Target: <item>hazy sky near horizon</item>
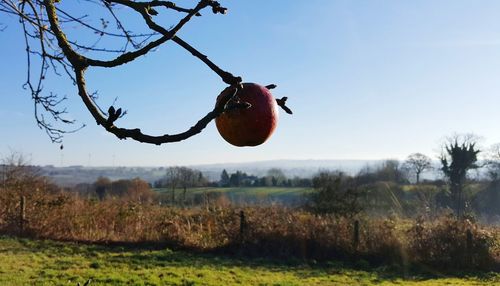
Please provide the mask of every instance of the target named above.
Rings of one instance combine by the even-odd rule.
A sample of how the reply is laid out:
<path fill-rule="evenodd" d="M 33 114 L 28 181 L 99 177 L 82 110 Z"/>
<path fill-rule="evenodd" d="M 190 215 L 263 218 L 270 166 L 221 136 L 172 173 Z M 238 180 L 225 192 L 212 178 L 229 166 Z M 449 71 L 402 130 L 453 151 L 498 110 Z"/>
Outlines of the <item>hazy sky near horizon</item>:
<path fill-rule="evenodd" d="M 65 135 L 63 151 L 36 127 L 30 95 L 21 88 L 25 80 L 26 70 L 22 32 L 16 18 L 0 13 L 0 23 L 7 24 L 7 29 L 0 33 L 1 50 L 0 59 L 0 155 L 4 156 L 13 150 L 27 154 L 34 164 L 71 165 L 128 165 L 143 166 L 178 165 L 282 159 L 365 159 L 404 158 L 412 152 L 421 152 L 435 158 L 441 139 L 453 133 L 474 133 L 484 138 L 483 147 L 500 141 L 500 1 L 430 0 L 415 1 L 247 0 L 236 1 L 220 0 L 230 10 L 226 16 L 214 15 L 207 11 L 187 24 L 179 35 L 209 57 L 222 68 L 243 77 L 244 81 L 279 85 L 273 92 L 276 97 L 289 96 L 288 104 L 295 113 L 291 116 L 281 111 L 278 128 L 268 142 L 255 148 L 240 148 L 231 146 L 220 137 L 213 122 L 201 133 L 183 142 L 156 146 L 116 138 L 97 125 L 76 95 L 76 90 L 66 78 L 49 77 L 45 88 L 68 96 L 67 106 L 70 117 L 88 125 L 78 133 Z M 128 110 L 128 114 L 117 122 L 118 126 L 139 128 L 150 133 L 160 134 L 184 131 L 212 109 L 218 94 L 226 85 L 202 63 L 180 47 L 168 44 L 128 65 L 113 69 L 91 69 L 88 73 L 87 83 L 90 90 L 99 90 L 99 103 L 104 110 L 117 98 L 116 106 Z M 77 37 L 82 29 L 72 29 L 69 35 Z M 175 15 L 161 11 L 160 16 Z M 79 1 L 71 4 L 77 10 Z"/>

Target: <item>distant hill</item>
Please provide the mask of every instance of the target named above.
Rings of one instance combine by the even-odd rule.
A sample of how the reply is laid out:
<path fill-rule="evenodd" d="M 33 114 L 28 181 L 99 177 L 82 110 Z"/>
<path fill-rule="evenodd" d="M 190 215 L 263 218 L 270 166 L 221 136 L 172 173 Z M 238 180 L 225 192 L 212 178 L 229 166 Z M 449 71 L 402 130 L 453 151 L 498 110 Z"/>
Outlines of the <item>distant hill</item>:
<path fill-rule="evenodd" d="M 219 180 L 222 170 L 226 169 L 227 172 L 232 173 L 239 170 L 251 174 L 259 176 L 265 175 L 268 170 L 272 168 L 279 168 L 289 177 L 299 176 L 300 177 L 311 177 L 321 170 L 341 170 L 350 174 L 354 174 L 367 165 L 376 165 L 380 163 L 380 160 L 272 160 L 268 161 L 264 161 L 237 163 L 227 163 L 196 165 L 187 166 L 202 171 L 205 176 L 211 180 Z M 151 183 L 164 176 L 166 167 L 97 167 L 75 166 L 62 167 L 48 166 L 42 166 L 41 171 L 42 175 L 52 178 L 54 182 L 63 186 L 72 186 L 81 183 L 91 183 L 101 176 L 110 178 L 112 180 L 137 178 L 138 177 Z"/>

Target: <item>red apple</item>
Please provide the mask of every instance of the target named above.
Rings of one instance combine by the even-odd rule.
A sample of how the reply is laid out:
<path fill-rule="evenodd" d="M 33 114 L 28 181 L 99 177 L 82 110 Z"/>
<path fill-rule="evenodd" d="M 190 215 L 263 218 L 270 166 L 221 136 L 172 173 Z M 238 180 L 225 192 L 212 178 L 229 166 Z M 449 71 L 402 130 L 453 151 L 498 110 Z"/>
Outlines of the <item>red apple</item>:
<path fill-rule="evenodd" d="M 272 134 L 277 126 L 278 116 L 278 107 L 275 99 L 266 87 L 253 83 L 242 83 L 243 88 L 238 91 L 237 96 L 241 102 L 247 102 L 252 106 L 245 109 L 239 108 L 235 108 L 224 112 L 216 118 L 216 126 L 221 136 L 229 143 L 236 146 L 256 146 L 265 142 Z M 217 102 L 228 94 L 234 92 L 234 88 L 227 88 L 217 97 Z"/>

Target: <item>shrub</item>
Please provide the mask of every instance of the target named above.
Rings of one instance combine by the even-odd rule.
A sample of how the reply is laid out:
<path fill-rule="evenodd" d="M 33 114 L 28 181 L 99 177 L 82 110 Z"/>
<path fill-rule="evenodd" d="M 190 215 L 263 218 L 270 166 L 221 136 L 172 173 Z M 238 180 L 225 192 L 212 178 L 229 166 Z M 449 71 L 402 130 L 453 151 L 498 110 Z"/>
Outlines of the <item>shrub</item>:
<path fill-rule="evenodd" d="M 457 268 L 490 269 L 496 267 L 500 251 L 498 229 L 488 229 L 470 221 L 458 221 L 448 216 L 432 222 L 391 219 L 358 218 L 359 227 L 356 233 L 354 218 L 329 214 L 315 214 L 302 210 L 275 206 L 236 208 L 223 204 L 214 204 L 209 207 L 185 208 L 158 205 L 148 202 L 125 199 L 85 199 L 69 193 L 51 193 L 38 190 L 24 194 L 26 198 L 26 218 L 24 235 L 28 237 L 103 243 L 155 243 L 201 251 L 215 251 L 261 257 L 266 256 L 303 259 L 357 261 L 364 260 L 371 264 L 397 264 L 406 266 L 413 263 L 426 264 L 442 268 Z M 2 190 L 0 194 L 0 234 L 19 235 L 19 193 Z M 467 249 L 467 233 L 469 229 L 472 239 Z M 360 235 L 355 240 L 355 233 Z"/>
<path fill-rule="evenodd" d="M 493 247 L 495 242 L 495 234 L 485 229 L 481 228 L 475 223 L 468 219 L 462 220 L 455 219 L 451 216 L 445 216 L 434 222 L 425 222 L 421 219 L 417 219 L 416 223 L 410 228 L 408 237 L 409 253 L 415 262 L 427 264 L 439 268 L 443 267 L 461 269 L 484 269 L 494 265 L 495 248 Z"/>
<path fill-rule="evenodd" d="M 313 184 L 314 190 L 310 195 L 310 202 L 309 209 L 320 214 L 333 214 L 337 216 L 344 216 L 353 217 L 361 211 L 361 207 L 358 199 L 359 197 L 359 192 L 353 178 L 346 176 L 340 172 L 322 172 L 313 178 Z"/>

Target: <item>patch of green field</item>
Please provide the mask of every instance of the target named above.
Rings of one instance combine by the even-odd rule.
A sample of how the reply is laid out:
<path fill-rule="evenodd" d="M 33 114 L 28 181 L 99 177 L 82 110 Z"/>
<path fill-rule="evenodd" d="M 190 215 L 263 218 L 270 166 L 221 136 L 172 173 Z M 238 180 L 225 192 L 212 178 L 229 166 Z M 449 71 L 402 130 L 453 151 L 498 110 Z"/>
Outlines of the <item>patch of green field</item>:
<path fill-rule="evenodd" d="M 142 248 L 113 247 L 21 239 L 0 237 L 0 285 L 74 285 L 92 279 L 91 285 L 500 285 L 500 274 L 496 273 L 484 274 L 480 277 L 475 276 L 459 278 L 439 277 L 435 278 L 415 277 L 406 280 L 394 273 L 390 275 L 380 270 L 371 272 L 349 269 L 338 263 L 333 263 L 320 266 L 313 266 L 296 262 L 289 263 L 264 260 L 244 260 L 189 253 L 181 251 L 161 250 Z"/>
<path fill-rule="evenodd" d="M 407 192 L 411 192 L 417 190 L 427 189 L 428 190 L 432 190 L 436 192 L 439 192 L 440 190 L 441 189 L 434 185 L 421 184 L 417 185 L 415 184 L 411 184 L 413 185 L 401 185 L 402 190 Z"/>
<path fill-rule="evenodd" d="M 231 195 L 253 197 L 260 197 L 267 196 L 271 197 L 288 196 L 301 196 L 313 190 L 310 188 L 296 188 L 274 187 L 231 187 L 227 188 L 209 187 L 204 188 L 192 188 L 187 190 L 187 194 L 201 194 L 205 192 L 218 192 L 223 193 L 227 195 Z M 170 189 L 166 188 L 157 188 L 152 190 L 162 193 L 170 192 Z M 177 189 L 176 192 L 182 191 L 181 189 Z"/>

